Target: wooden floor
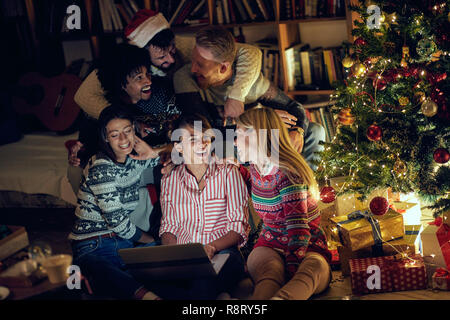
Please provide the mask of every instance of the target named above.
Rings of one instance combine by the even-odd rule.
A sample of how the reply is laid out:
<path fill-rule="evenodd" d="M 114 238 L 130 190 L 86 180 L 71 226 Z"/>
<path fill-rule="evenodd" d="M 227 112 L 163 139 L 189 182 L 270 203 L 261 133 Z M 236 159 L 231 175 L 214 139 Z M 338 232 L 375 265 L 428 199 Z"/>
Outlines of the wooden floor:
<path fill-rule="evenodd" d="M 0 209 L 0 224 L 8 224 L 25 226 L 29 236 L 30 243 L 43 242 L 50 244 L 54 253 L 71 253 L 70 244 L 67 237 L 74 220 L 73 209 Z M 329 289 L 325 293 L 312 298 L 318 300 L 450 300 L 450 291 L 423 290 L 407 291 L 388 293 L 382 293 L 359 296 L 352 295 L 351 288 L 350 277 L 342 277 L 341 271 L 333 271 L 333 279 Z M 251 289 L 251 282 L 247 281 L 242 289 L 241 298 L 245 298 Z"/>

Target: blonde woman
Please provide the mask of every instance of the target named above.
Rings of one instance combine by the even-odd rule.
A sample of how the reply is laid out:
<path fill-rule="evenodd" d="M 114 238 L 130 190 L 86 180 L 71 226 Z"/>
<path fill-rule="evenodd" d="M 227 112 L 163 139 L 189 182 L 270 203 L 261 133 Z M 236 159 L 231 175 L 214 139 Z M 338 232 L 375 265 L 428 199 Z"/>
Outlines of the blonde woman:
<path fill-rule="evenodd" d="M 315 198 L 318 188 L 312 171 L 303 158 L 291 145 L 288 132 L 281 119 L 273 109 L 265 107 L 257 107 L 247 111 L 237 118 L 236 143 L 240 160 L 246 162 L 250 162 L 250 169 L 252 185 L 252 198 L 255 209 L 263 221 L 263 227 L 258 240 L 249 256 L 247 265 L 255 286 L 252 299 L 286 299 L 301 300 L 324 291 L 328 286 L 331 279 L 330 258 L 325 235 L 320 226 L 320 213 Z"/>

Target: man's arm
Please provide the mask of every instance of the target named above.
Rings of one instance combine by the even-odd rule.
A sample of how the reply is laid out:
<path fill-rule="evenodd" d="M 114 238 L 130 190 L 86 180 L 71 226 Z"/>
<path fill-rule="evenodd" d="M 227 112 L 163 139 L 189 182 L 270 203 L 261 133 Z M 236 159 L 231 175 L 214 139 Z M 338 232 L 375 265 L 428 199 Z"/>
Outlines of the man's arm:
<path fill-rule="evenodd" d="M 235 62 L 236 66 L 236 75 L 228 97 L 229 98 L 243 102 L 248 94 L 251 88 L 260 75 L 261 69 L 262 54 L 260 49 L 254 46 L 246 44 L 236 43 L 237 49 Z"/>
<path fill-rule="evenodd" d="M 91 117 L 98 119 L 99 116 L 102 110 L 110 104 L 105 98 L 104 95 L 105 93 L 98 78 L 97 74 L 97 70 L 93 70 L 83 82 L 78 89 L 74 97 L 75 102 L 79 105 L 82 110 L 84 111 Z"/>
<path fill-rule="evenodd" d="M 297 118 L 297 122 L 294 127 L 302 128 L 305 133 L 309 125 L 309 120 L 303 107 L 300 103 L 294 100 L 289 97 L 277 87 L 271 83 L 268 90 L 257 100 L 265 106 L 286 111 Z"/>

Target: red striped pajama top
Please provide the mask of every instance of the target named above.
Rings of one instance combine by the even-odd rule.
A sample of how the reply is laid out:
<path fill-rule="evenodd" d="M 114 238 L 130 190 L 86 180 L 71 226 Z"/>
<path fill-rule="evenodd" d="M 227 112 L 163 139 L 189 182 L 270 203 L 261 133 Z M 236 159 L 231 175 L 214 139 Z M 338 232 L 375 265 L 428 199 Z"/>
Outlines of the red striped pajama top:
<path fill-rule="evenodd" d="M 250 228 L 248 221 L 248 193 L 247 188 L 239 171 L 235 166 L 231 165 L 224 166 L 213 163 L 207 169 L 205 176 L 206 187 L 200 192 L 196 179 L 187 169 L 185 165 L 175 167 L 170 174 L 163 176 L 161 184 L 161 202 L 162 216 L 160 234 L 168 232 L 176 236 L 178 244 L 195 243 L 207 244 L 225 235 L 232 230 L 240 234 L 244 240 L 239 246 L 245 245 Z"/>

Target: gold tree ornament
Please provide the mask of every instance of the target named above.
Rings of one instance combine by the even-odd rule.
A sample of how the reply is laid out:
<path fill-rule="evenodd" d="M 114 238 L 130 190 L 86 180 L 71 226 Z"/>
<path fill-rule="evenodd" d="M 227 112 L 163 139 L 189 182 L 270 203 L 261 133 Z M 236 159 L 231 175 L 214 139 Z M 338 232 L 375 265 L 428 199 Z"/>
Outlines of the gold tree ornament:
<path fill-rule="evenodd" d="M 357 62 L 359 63 L 355 63 L 352 67 L 352 71 L 355 76 L 359 77 L 363 75 L 367 70 L 363 63 Z"/>
<path fill-rule="evenodd" d="M 343 125 L 352 125 L 355 121 L 355 117 L 352 115 L 351 110 L 350 108 L 344 108 L 339 112 L 338 117 L 339 122 Z"/>
<path fill-rule="evenodd" d="M 439 60 L 441 55 L 442 55 L 442 51 L 440 50 L 432 54 L 432 56 L 431 61 L 434 62 L 438 61 Z"/>
<path fill-rule="evenodd" d="M 393 24 L 397 24 L 397 16 L 395 12 L 386 16 L 388 17 L 386 19 L 388 23 L 392 25 Z"/>
<path fill-rule="evenodd" d="M 410 102 L 408 97 L 404 96 L 402 98 L 401 96 L 398 100 L 398 101 L 401 106 L 405 106 L 409 104 L 409 102 Z"/>
<path fill-rule="evenodd" d="M 414 99 L 416 102 L 417 103 L 423 102 L 426 98 L 425 93 L 423 91 L 419 91 L 414 94 Z"/>
<path fill-rule="evenodd" d="M 403 46 L 402 49 L 402 59 L 400 63 L 401 67 L 406 68 L 408 66 L 408 62 L 410 58 L 410 54 L 409 47 L 407 46 Z"/>
<path fill-rule="evenodd" d="M 355 62 L 356 61 L 349 56 L 347 56 L 343 58 L 342 63 L 345 68 L 351 68 L 354 64 Z"/>
<path fill-rule="evenodd" d="M 438 110 L 438 105 L 433 101 L 429 99 L 424 100 L 421 105 L 421 110 L 424 115 L 428 117 L 431 117 L 437 114 Z"/>
<path fill-rule="evenodd" d="M 405 162 L 398 158 L 394 164 L 394 168 L 393 166 L 394 172 L 395 172 L 399 175 L 405 173 L 407 171 L 407 167 Z"/>

